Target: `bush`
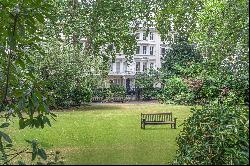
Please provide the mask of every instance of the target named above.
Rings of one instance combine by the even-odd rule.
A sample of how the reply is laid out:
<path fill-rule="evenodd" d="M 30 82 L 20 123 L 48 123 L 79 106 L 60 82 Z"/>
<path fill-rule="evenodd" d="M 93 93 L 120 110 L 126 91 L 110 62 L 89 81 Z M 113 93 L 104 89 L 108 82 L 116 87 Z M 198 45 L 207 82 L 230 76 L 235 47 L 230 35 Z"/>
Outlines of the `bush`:
<path fill-rule="evenodd" d="M 82 86 L 70 87 L 69 84 L 65 83 L 61 83 L 57 86 L 51 87 L 53 94 L 52 92 L 52 96 L 54 100 L 54 107 L 57 108 L 59 107 L 64 108 L 68 108 L 72 106 L 79 106 L 83 103 L 90 102 L 92 95 L 92 91 L 90 88 Z"/>
<path fill-rule="evenodd" d="M 77 87 L 73 89 L 71 93 L 72 106 L 73 105 L 78 105 L 78 106 L 82 104 L 80 103 L 90 102 L 92 97 L 92 93 L 91 89 L 84 87 Z"/>
<path fill-rule="evenodd" d="M 120 85 L 111 85 L 110 88 L 110 90 L 114 97 L 125 97 L 126 93 L 126 90 L 124 86 Z"/>
<path fill-rule="evenodd" d="M 186 99 L 186 95 L 191 92 L 188 90 L 188 86 L 181 78 L 175 77 L 173 77 L 167 80 L 165 85 L 161 92 L 162 93 L 158 95 L 158 100 L 159 100 L 166 103 L 174 103 L 183 104 L 189 102 Z"/>
<path fill-rule="evenodd" d="M 158 98 L 158 94 L 160 94 L 162 89 L 157 87 L 150 87 L 146 88 L 142 88 L 141 90 L 142 92 L 141 96 L 142 94 L 142 99 L 145 100 L 157 99 Z"/>
<path fill-rule="evenodd" d="M 93 97 L 94 96 L 102 97 L 102 99 L 110 100 L 114 97 L 125 97 L 126 94 L 126 90 L 124 86 L 120 85 L 112 85 L 108 88 L 98 88 L 92 89 L 93 93 Z"/>
<path fill-rule="evenodd" d="M 201 108 L 193 108 L 192 110 L 193 116 L 184 121 L 184 127 L 179 136 L 177 140 L 178 147 L 176 160 L 175 164 L 184 164 L 215 165 L 213 164 L 219 165 L 230 164 L 228 165 L 237 164 L 235 165 L 244 164 L 249 164 L 249 113 L 248 109 L 244 106 L 235 104 L 239 101 L 232 97 L 226 97 L 223 102 L 217 101 L 210 104 Z"/>

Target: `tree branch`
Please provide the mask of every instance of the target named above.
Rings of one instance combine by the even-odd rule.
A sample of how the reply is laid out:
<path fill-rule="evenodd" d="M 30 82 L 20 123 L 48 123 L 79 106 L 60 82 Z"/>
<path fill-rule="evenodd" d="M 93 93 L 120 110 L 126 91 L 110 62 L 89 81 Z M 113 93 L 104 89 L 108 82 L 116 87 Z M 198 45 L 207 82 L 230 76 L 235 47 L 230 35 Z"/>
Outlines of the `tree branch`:
<path fill-rule="evenodd" d="M 29 149 L 27 148 L 21 151 L 16 153 L 17 154 L 11 154 L 14 155 L 13 157 L 8 160 L 4 162 L 4 165 L 8 164 L 9 162 L 21 154 L 27 151 Z"/>
<path fill-rule="evenodd" d="M 8 97 L 7 99 L 8 95 L 9 84 L 10 78 L 10 71 L 11 63 L 11 59 L 13 55 L 13 50 L 14 50 L 16 45 L 15 36 L 17 22 L 18 18 L 18 14 L 17 13 L 14 17 L 14 19 L 12 34 L 9 38 L 10 38 L 10 48 L 8 56 L 8 63 L 7 67 L 6 80 L 5 93 L 3 98 L 3 102 L 5 106 L 8 104 L 9 104 Z"/>

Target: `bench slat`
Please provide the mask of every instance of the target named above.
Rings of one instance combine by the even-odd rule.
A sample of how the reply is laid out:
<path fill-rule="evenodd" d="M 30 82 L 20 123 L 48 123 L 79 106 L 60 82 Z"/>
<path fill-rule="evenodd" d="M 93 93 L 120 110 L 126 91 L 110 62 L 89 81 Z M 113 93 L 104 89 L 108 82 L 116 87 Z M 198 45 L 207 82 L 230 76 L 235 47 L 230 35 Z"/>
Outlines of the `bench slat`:
<path fill-rule="evenodd" d="M 175 122 L 168 121 L 164 122 L 158 122 L 152 121 L 148 121 L 144 123 L 147 124 L 174 124 Z"/>
<path fill-rule="evenodd" d="M 142 115 L 158 115 L 160 114 L 165 115 L 169 115 L 167 114 L 171 115 L 173 113 L 169 112 L 165 112 L 163 113 L 155 113 L 143 114 L 142 112 Z"/>

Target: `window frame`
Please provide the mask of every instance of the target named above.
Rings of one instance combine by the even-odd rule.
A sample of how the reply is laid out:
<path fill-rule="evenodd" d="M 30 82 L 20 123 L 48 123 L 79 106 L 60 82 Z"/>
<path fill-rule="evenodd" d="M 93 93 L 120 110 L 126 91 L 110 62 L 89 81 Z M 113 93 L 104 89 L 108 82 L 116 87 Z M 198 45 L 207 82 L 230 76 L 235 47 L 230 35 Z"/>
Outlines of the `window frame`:
<path fill-rule="evenodd" d="M 145 32 L 143 32 L 143 40 L 147 40 L 147 37 Z"/>
<path fill-rule="evenodd" d="M 121 63 L 120 62 L 116 62 L 116 74 L 117 73 L 120 73 L 121 72 L 121 68 L 120 70 L 121 66 Z M 117 67 L 118 65 L 117 64 L 119 64 L 119 68 Z M 117 70 L 118 68 L 119 70 L 119 72 Z"/>
<path fill-rule="evenodd" d="M 150 55 L 154 55 L 154 46 L 150 46 Z M 152 50 L 151 51 L 151 49 L 152 49 Z"/>
<path fill-rule="evenodd" d="M 154 39 L 154 34 L 155 33 L 151 32 L 149 34 L 149 38 L 152 42 Z"/>
<path fill-rule="evenodd" d="M 143 72 L 147 70 L 147 62 L 143 62 Z"/>
<path fill-rule="evenodd" d="M 143 53 L 145 55 L 147 54 L 147 46 L 143 46 Z M 146 49 L 144 50 L 144 48 Z M 145 51 L 145 52 L 144 51 Z"/>
<path fill-rule="evenodd" d="M 141 46 L 137 46 L 136 53 L 136 54 L 140 54 L 140 52 Z M 139 48 L 139 49 L 138 50 L 138 48 Z"/>
<path fill-rule="evenodd" d="M 150 69 L 153 69 L 154 67 L 154 63 L 152 61 L 150 64 Z"/>
<path fill-rule="evenodd" d="M 136 34 L 135 32 L 136 39 L 139 40 L 140 40 L 140 33 L 138 31 Z"/>
<path fill-rule="evenodd" d="M 136 62 L 136 70 L 134 71 L 139 72 L 140 72 L 140 62 Z M 137 66 L 138 66 L 138 67 L 137 68 Z"/>

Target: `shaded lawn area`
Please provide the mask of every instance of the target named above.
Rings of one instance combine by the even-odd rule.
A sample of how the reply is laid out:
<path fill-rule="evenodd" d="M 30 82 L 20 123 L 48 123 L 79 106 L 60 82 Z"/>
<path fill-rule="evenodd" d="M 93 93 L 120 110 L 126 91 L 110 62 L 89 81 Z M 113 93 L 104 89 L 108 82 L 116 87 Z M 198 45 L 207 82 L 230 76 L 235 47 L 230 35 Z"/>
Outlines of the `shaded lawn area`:
<path fill-rule="evenodd" d="M 11 130 L 8 131 L 15 144 L 20 147 L 27 145 L 24 140 L 37 139 L 46 150 L 59 150 L 64 157 L 64 163 L 67 164 L 167 164 L 173 160 L 177 147 L 176 142 L 176 138 L 183 126 L 179 126 L 190 114 L 190 107 L 186 106 L 181 106 L 157 104 L 146 104 L 97 104 L 76 109 L 63 110 L 55 112 L 57 116 L 57 121 L 51 121 L 52 127 L 47 126 L 43 129 L 28 129 L 18 130 L 18 123 L 12 124 Z M 147 125 L 145 130 L 140 128 L 140 114 L 144 113 L 169 112 L 173 112 L 173 117 L 177 117 L 177 129 L 171 129 L 170 125 Z"/>

